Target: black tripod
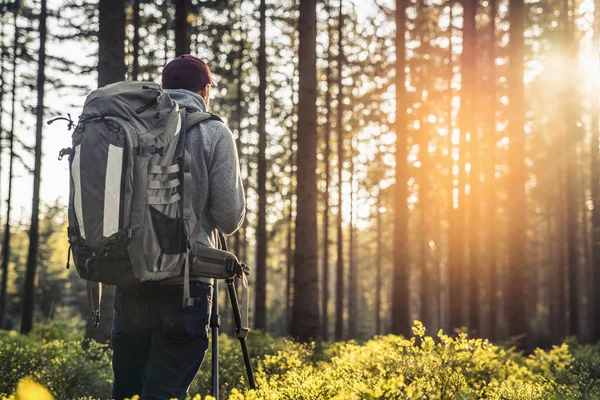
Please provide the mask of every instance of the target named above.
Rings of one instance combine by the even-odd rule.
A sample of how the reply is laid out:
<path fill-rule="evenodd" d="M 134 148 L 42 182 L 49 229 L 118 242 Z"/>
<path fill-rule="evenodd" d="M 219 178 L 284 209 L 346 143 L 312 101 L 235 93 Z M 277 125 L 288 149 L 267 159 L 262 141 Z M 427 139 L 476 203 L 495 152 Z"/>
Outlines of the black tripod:
<path fill-rule="evenodd" d="M 226 279 L 228 291 L 236 325 L 236 335 L 240 342 L 250 388 L 256 389 L 255 381 L 247 344 L 247 337 L 249 330 L 247 327 L 242 327 L 242 323 L 240 309 L 234 280 L 236 276 Z M 219 377 L 218 346 L 218 337 L 220 324 L 220 320 L 218 300 L 218 280 L 214 279 L 212 312 L 210 326 L 212 330 L 212 395 L 215 399 L 219 399 Z M 227 252 L 227 247 L 224 236 L 220 233 L 221 248 Z"/>

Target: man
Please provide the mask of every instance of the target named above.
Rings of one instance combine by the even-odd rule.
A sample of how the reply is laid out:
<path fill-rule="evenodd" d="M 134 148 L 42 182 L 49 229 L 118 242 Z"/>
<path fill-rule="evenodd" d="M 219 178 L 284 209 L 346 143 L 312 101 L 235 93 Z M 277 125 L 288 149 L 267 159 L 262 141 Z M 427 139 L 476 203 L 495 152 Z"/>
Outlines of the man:
<path fill-rule="evenodd" d="M 183 278 L 173 282 L 146 284 L 134 289 L 116 289 L 114 305 L 115 313 L 112 337 L 114 381 L 112 398 L 121 399 L 139 394 L 143 400 L 183 399 L 202 362 L 208 346 L 208 330 L 212 300 L 212 285 L 210 280 L 193 278 L 189 288 L 195 304 L 189 309 L 182 308 L 181 299 Z M 206 246 L 218 247 L 217 229 L 226 234 L 233 234 L 241 226 L 245 213 L 245 202 L 235 141 L 231 132 L 217 117 L 201 123 L 187 132 L 185 146 L 192 159 L 191 169 L 193 182 L 192 202 L 195 214 L 203 228 L 198 242 Z M 203 61 L 191 55 L 184 55 L 174 59 L 165 66 L 162 75 L 162 86 L 180 107 L 192 111 L 207 111 L 210 100 L 210 89 L 213 83 L 209 68 Z"/>

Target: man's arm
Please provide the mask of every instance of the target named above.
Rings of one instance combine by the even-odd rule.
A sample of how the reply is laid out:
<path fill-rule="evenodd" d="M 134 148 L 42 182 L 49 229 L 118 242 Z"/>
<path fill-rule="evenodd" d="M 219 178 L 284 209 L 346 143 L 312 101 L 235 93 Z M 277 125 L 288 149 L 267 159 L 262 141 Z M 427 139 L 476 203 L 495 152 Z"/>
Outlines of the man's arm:
<path fill-rule="evenodd" d="M 218 139 L 216 141 L 209 171 L 210 209 L 210 214 L 218 229 L 228 235 L 232 234 L 242 225 L 245 215 L 245 202 L 244 193 L 236 145 L 233 135 L 223 123 L 217 132 Z"/>

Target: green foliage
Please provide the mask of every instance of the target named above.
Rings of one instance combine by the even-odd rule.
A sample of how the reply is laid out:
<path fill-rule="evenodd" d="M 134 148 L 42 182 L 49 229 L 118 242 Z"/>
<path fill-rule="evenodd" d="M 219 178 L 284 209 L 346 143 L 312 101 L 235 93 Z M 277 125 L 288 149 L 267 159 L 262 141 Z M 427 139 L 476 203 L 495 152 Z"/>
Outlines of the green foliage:
<path fill-rule="evenodd" d="M 546 351 L 539 349 L 529 356 L 495 345 L 484 339 L 469 338 L 465 333 L 454 338 L 439 332 L 436 338 L 425 335 L 425 328 L 417 321 L 413 329 L 414 337 L 409 339 L 391 335 L 373 339 L 361 345 L 355 342 L 333 344 L 326 350 L 321 360 L 315 361 L 315 344 L 302 345 L 288 342 L 273 355 L 266 356 L 259 364 L 257 370 L 258 390 L 243 393 L 233 389 L 230 399 L 418 399 L 600 399 L 600 350 L 596 347 L 570 347 L 566 343 Z"/>
<path fill-rule="evenodd" d="M 245 387 L 246 378 L 246 372 L 239 340 L 223 334 L 219 336 L 219 366 L 220 390 L 223 396 L 227 396 L 233 388 Z M 253 365 L 260 359 L 282 347 L 283 340 L 275 341 L 269 336 L 256 331 L 250 331 L 248 339 L 248 346 Z M 199 393 L 205 395 L 211 393 L 211 384 L 212 374 L 211 370 L 212 360 L 210 346 L 203 363 L 202 368 L 198 373 L 190 388 L 190 393 Z"/>
<path fill-rule="evenodd" d="M 22 378 L 29 377 L 42 384 L 58 399 L 74 399 L 91 395 L 100 398 L 110 398 L 112 374 L 109 349 L 104 345 L 93 342 L 87 342 L 80 340 L 45 340 L 49 338 L 63 335 L 67 332 L 54 329 L 39 329 L 33 334 L 26 336 L 20 336 L 15 332 L 9 332 L 3 331 L 0 337 L 0 391 L 0 397 L 13 393 Z"/>
<path fill-rule="evenodd" d="M 464 332 L 453 338 L 440 332 L 435 337 L 427 336 L 421 322 L 416 322 L 413 328 L 414 337 L 408 339 L 392 335 L 378 337 L 361 344 L 353 341 L 334 343 L 326 346 L 318 343 L 300 344 L 287 339 L 274 339 L 259 332 L 252 332 L 248 338 L 259 390 L 247 390 L 244 365 L 238 339 L 220 335 L 220 388 L 222 397 L 233 400 L 282 399 L 464 399 L 521 400 L 600 399 L 600 346 L 585 346 L 569 342 L 548 350 L 538 349 L 528 355 L 496 345 L 484 339 L 469 338 Z M 29 336 L 19 336 L 13 332 L 0 332 L 0 397 L 13 393 L 21 378 L 28 377 L 42 384 L 58 399 L 93 398 L 109 398 L 111 380 L 110 353 L 106 346 L 77 340 L 67 340 L 68 332 L 65 326 L 39 328 Z M 195 400 L 210 394 L 211 374 L 210 350 L 202 368 L 189 390 Z"/>

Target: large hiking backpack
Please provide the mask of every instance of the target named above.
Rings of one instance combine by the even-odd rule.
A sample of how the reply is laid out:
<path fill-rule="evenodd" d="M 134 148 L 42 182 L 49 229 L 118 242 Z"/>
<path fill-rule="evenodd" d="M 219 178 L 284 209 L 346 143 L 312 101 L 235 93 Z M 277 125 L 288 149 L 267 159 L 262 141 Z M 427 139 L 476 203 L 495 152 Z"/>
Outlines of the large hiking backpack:
<path fill-rule="evenodd" d="M 200 231 L 200 226 L 191 206 L 191 193 L 190 156 L 184 149 L 185 134 L 192 127 L 204 121 L 220 118 L 212 114 L 203 112 L 185 112 L 157 84 L 148 82 L 118 82 L 93 91 L 87 98 L 77 125 L 72 135 L 72 148 L 60 153 L 69 155 L 70 177 L 70 191 L 68 213 L 68 237 L 78 275 L 87 280 L 97 325 L 99 318 L 100 287 L 91 281 L 122 286 L 132 286 L 146 282 L 184 276 L 183 299 L 184 306 L 191 306 L 193 302 L 189 295 L 190 253 Z M 231 253 L 212 251 L 208 256 L 209 265 L 228 265 L 230 270 L 238 272 L 241 265 Z"/>

